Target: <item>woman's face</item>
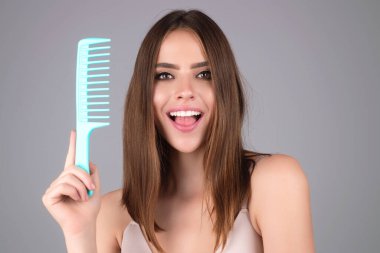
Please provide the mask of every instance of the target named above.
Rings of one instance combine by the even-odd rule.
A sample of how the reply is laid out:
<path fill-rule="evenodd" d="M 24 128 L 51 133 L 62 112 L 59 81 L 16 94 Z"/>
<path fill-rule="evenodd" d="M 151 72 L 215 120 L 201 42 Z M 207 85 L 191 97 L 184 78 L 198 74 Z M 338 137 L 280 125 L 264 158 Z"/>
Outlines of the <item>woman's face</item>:
<path fill-rule="evenodd" d="M 202 146 L 207 128 L 214 105 L 215 98 L 213 89 L 210 69 L 199 40 L 195 34 L 185 29 L 179 29 L 171 32 L 164 38 L 160 49 L 156 66 L 153 101 L 155 112 L 155 122 L 160 132 L 171 146 L 180 152 L 189 153 L 196 151 Z"/>

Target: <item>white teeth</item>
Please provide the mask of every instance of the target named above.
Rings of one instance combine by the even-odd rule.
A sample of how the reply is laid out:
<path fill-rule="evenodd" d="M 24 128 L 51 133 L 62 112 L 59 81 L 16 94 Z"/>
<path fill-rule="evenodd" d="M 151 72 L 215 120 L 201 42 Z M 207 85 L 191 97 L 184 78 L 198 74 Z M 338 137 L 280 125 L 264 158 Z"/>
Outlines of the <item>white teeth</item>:
<path fill-rule="evenodd" d="M 170 112 L 170 116 L 183 117 L 193 116 L 197 116 L 201 114 L 201 112 L 193 111 L 177 111 L 175 112 Z"/>

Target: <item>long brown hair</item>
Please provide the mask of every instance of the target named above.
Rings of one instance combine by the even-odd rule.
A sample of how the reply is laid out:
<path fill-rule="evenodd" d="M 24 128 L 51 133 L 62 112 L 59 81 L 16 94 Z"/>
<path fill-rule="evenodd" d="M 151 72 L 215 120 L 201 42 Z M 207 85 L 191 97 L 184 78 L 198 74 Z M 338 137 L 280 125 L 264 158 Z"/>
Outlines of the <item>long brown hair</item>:
<path fill-rule="evenodd" d="M 215 248 L 222 242 L 223 248 L 230 230 L 245 198 L 249 197 L 250 173 L 249 168 L 255 165 L 254 157 L 260 153 L 243 150 L 241 131 L 245 109 L 245 104 L 240 76 L 231 48 L 224 34 L 217 24 L 208 16 L 197 10 L 184 11 L 178 10 L 169 13 L 158 21 L 149 31 L 143 41 L 138 53 L 133 74 L 126 99 L 123 130 L 123 158 L 124 180 L 122 202 L 127 208 L 130 215 L 144 230 L 148 238 L 159 251 L 163 251 L 154 233 L 161 228 L 155 223 L 155 213 L 159 193 L 167 188 L 171 173 L 168 161 L 169 145 L 157 130 L 154 123 L 153 94 L 153 89 L 155 66 L 162 41 L 168 33 L 176 29 L 184 28 L 192 31 L 201 40 L 212 75 L 216 104 L 206 136 L 204 163 L 207 193 L 212 203 L 210 214 L 216 214 L 213 229 L 217 237 Z"/>

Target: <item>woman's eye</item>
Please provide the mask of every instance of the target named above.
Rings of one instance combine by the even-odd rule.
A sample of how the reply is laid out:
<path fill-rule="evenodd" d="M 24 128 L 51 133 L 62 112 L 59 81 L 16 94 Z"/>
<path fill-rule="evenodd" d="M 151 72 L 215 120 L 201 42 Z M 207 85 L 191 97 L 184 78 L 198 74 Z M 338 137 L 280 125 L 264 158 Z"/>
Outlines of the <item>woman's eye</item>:
<path fill-rule="evenodd" d="M 211 80 L 211 72 L 208 70 L 204 71 L 203 71 L 196 75 L 198 76 L 195 77 L 208 80 Z"/>
<path fill-rule="evenodd" d="M 157 73 L 155 76 L 155 80 L 161 80 L 174 79 L 174 78 L 170 73 L 166 72 L 160 72 L 162 73 Z"/>

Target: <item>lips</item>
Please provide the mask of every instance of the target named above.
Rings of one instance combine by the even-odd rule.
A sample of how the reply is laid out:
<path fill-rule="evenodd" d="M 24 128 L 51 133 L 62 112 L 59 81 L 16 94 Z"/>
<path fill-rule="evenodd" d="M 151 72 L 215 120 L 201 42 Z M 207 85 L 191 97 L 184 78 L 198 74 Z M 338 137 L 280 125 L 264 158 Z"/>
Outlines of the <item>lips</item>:
<path fill-rule="evenodd" d="M 182 109 L 178 109 L 170 110 L 167 114 L 167 115 L 171 121 L 175 128 L 181 131 L 186 132 L 192 131 L 198 124 L 203 115 L 203 114 L 199 109 L 191 108 L 184 108 Z"/>

